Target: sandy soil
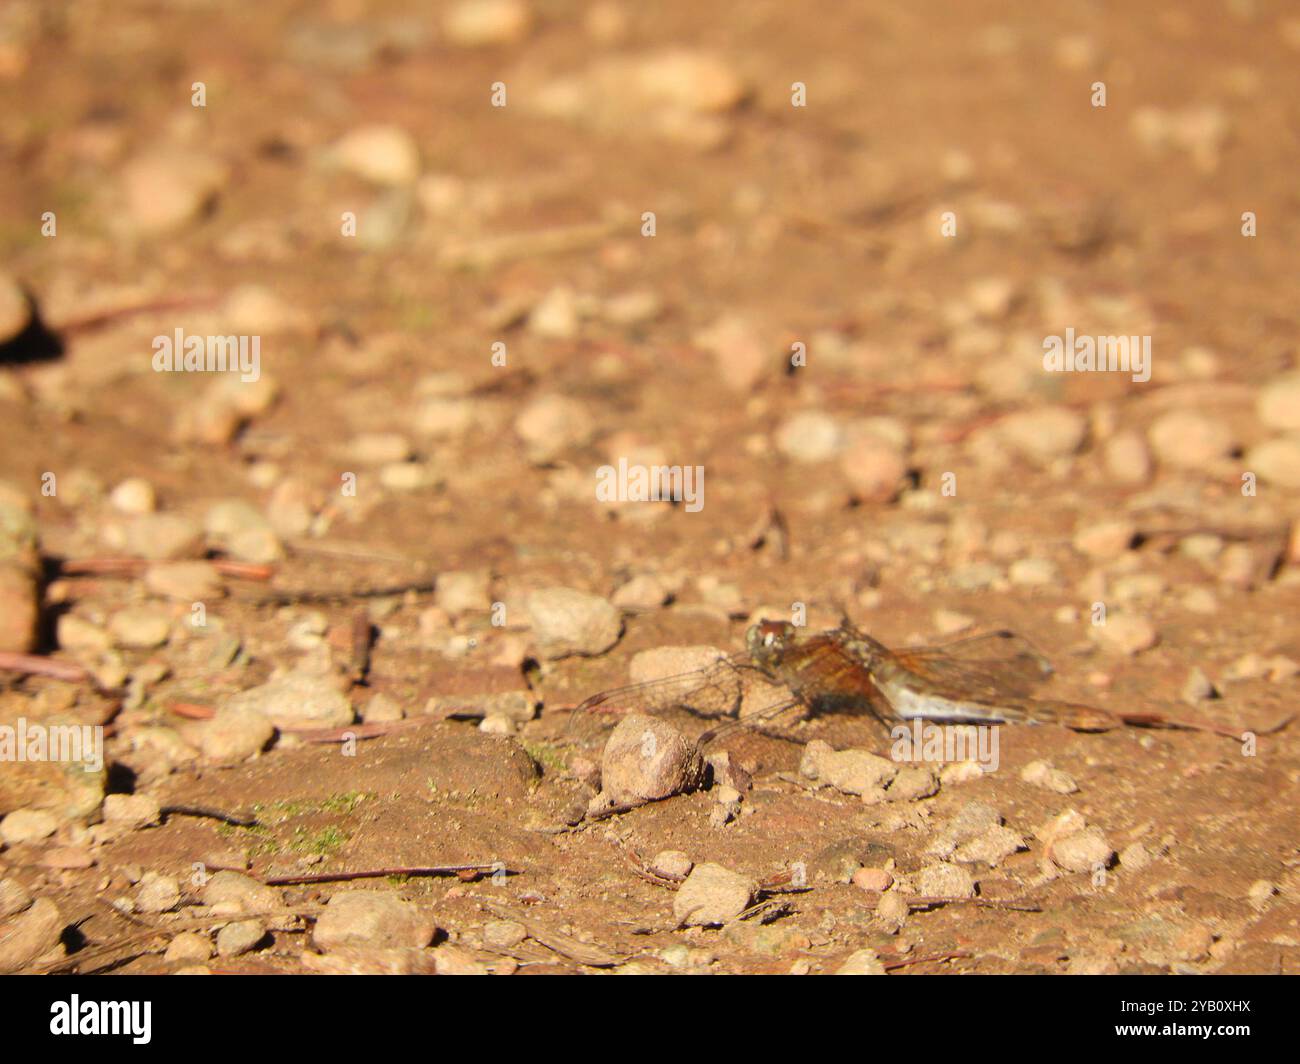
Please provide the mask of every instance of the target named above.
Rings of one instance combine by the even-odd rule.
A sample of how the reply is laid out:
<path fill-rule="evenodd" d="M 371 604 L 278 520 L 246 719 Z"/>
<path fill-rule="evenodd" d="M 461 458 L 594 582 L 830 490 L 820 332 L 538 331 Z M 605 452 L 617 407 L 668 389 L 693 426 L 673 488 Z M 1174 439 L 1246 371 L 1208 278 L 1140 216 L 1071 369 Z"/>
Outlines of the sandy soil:
<path fill-rule="evenodd" d="M 1300 677 L 1300 407 L 1295 340 L 1300 23 L 1282 2 L 1024 5 L 974 0 L 930 12 L 871 2 L 812 18 L 796 5 L 470 4 L 264 2 L 234 19 L 219 4 L 10 3 L 0 23 L 0 234 L 6 282 L 30 293 L 41 318 L 0 350 L 0 472 L 33 509 L 46 574 L 38 653 L 83 665 L 126 700 L 39 676 L 5 678 L 0 717 L 109 722 L 107 791 L 258 815 L 256 829 L 176 814 L 139 828 L 98 804 L 69 816 L 63 786 L 6 763 L 1 812 L 53 810 L 51 834 L 6 836 L 0 875 L 56 905 L 70 965 L 126 971 L 321 971 L 310 928 L 320 903 L 348 889 L 387 890 L 434 917 L 433 947 L 379 935 L 337 964 L 409 970 L 831 972 L 868 949 L 893 973 L 1300 971 L 1300 727 L 1244 744 L 1212 733 L 1126 728 L 1091 735 L 1053 726 L 1001 729 L 998 771 L 965 779 L 948 767 L 932 796 L 868 802 L 799 773 L 806 742 L 889 753 L 865 718 L 810 719 L 778 735 L 732 734 L 724 747 L 753 781 L 724 823 L 717 784 L 601 820 L 583 820 L 601 750 L 565 730 L 575 702 L 626 680 L 634 654 L 671 645 L 740 649 L 748 622 L 805 607 L 811 630 L 845 614 L 891 647 L 1006 627 L 1025 634 L 1055 663 L 1054 694 L 1117 712 L 1158 712 L 1234 728 L 1270 723 L 1295 708 Z M 203 738 L 230 699 L 292 669 L 332 685 L 369 722 L 400 711 L 411 723 L 347 745 L 281 727 L 261 755 L 225 765 Z M 227 956 L 162 955 L 185 921 L 217 929 L 202 875 L 230 866 L 256 877 L 498 862 L 509 875 L 400 877 L 279 887 L 301 920 Z M 678 927 L 674 888 L 634 865 L 672 850 L 775 888 L 799 868 L 808 889 L 769 893 L 773 906 L 720 928 Z M 261 379 L 154 371 L 155 338 L 258 335 Z M 704 468 L 703 506 L 599 499 L 598 467 L 619 462 Z M 1149 336 L 1151 374 L 1044 371 L 1044 337 Z M 72 572 L 67 561 L 129 556 L 264 564 L 264 580 Z M 990 862 L 934 852 L 948 825 L 975 802 L 989 805 L 1024 847 Z M 531 594 L 571 587 L 616 604 L 618 641 L 539 618 Z M 1106 852 L 1080 872 L 1060 867 L 1047 825 L 1074 809 Z M 896 912 L 870 885 L 907 899 L 936 882 L 1034 910 L 962 902 Z M 540 709 L 528 722 L 443 716 L 509 692 Z M 176 878 L 180 898 L 164 912 L 140 911 L 147 874 Z M 354 626 L 371 622 L 374 640 L 364 680 L 352 684 Z M 1078 790 L 1032 782 L 1035 761 L 1063 771 Z"/>

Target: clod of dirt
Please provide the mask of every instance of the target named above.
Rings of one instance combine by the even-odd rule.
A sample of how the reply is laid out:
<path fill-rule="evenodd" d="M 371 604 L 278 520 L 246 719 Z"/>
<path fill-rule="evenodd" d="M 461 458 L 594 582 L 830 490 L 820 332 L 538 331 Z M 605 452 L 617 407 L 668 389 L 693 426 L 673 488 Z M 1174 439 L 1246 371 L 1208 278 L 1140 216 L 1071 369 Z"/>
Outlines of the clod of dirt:
<path fill-rule="evenodd" d="M 1004 825 L 997 825 L 989 828 L 982 834 L 961 844 L 952 855 L 954 860 L 962 863 L 979 862 L 994 867 L 1007 857 L 1014 853 L 1026 848 L 1025 841 L 1019 833 Z"/>
<path fill-rule="evenodd" d="M 57 947 L 65 924 L 55 903 L 47 898 L 42 897 L 35 900 L 27 909 L 0 925 L 0 973 L 12 973 L 41 958 Z"/>
<path fill-rule="evenodd" d="M 720 926 L 733 920 L 750 905 L 757 891 L 756 882 L 715 863 L 705 863 L 694 868 L 675 895 L 673 909 L 674 915 L 680 926 Z"/>
<path fill-rule="evenodd" d="M 495 715 L 504 716 L 513 723 L 522 724 L 534 719 L 539 702 L 535 695 L 529 690 L 520 690 L 480 694 L 453 696 L 430 696 L 423 708 L 422 714 L 445 718 L 450 716 L 485 718 Z"/>
<path fill-rule="evenodd" d="M 174 560 L 192 557 L 200 551 L 204 535 L 199 524 L 185 515 L 166 513 L 151 513 L 109 522 L 103 528 L 100 537 L 105 546 L 131 556 L 156 561 Z"/>
<path fill-rule="evenodd" d="M 431 942 L 437 928 L 432 916 L 417 905 L 390 892 L 357 890 L 343 892 L 332 897 L 317 922 L 312 937 L 313 945 L 326 952 L 341 946 L 359 946 L 385 948 L 422 948 Z"/>
<path fill-rule="evenodd" d="M 527 598 L 526 607 L 541 654 L 546 658 L 552 660 L 575 654 L 589 656 L 604 653 L 617 642 L 622 632 L 622 620 L 618 611 L 605 599 L 570 588 L 551 588 L 533 592 Z"/>
<path fill-rule="evenodd" d="M 490 973 L 488 967 L 476 959 L 468 950 L 450 943 L 445 943 L 430 952 L 434 961 L 436 973 L 440 975 L 485 975 Z"/>
<path fill-rule="evenodd" d="M 611 808 L 633 807 L 699 788 L 705 777 L 705 765 L 696 745 L 665 721 L 635 713 L 624 719 L 611 735 L 603 752 L 601 770 L 602 790 L 589 805 L 589 816 Z"/>
<path fill-rule="evenodd" d="M 896 932 L 902 927 L 910 913 L 910 909 L 905 897 L 895 889 L 884 893 L 877 904 L 875 912 L 878 919 L 892 932 Z"/>
<path fill-rule="evenodd" d="M 805 777 L 828 785 L 845 793 L 859 795 L 867 802 L 872 803 L 885 800 L 885 788 L 898 774 L 899 768 L 894 762 L 862 750 L 846 750 L 837 752 L 822 740 L 814 740 L 806 745 L 799 769 Z"/>
<path fill-rule="evenodd" d="M 974 839 L 1003 824 L 1003 817 L 993 806 L 981 801 L 971 801 L 964 806 L 945 824 L 925 851 L 943 857 L 950 857 L 959 845 Z"/>
<path fill-rule="evenodd" d="M 102 802 L 107 774 L 105 769 L 90 771 L 89 750 L 82 754 L 88 760 L 31 760 L 6 762 L 0 774 L 0 815 L 21 809 L 45 810 L 62 820 L 80 820 L 98 811 Z M 46 726 L 72 726 L 87 723 L 64 712 L 45 714 L 36 700 L 13 695 L 8 698 L 0 698 L 0 725 L 17 728 L 19 719 L 36 720 Z"/>
<path fill-rule="evenodd" d="M 923 799 L 937 794 L 940 788 L 939 778 L 930 766 L 922 764 L 902 766 L 887 789 L 886 797 L 891 801 L 906 801 Z"/>
<path fill-rule="evenodd" d="M 1067 773 L 1042 760 L 1036 760 L 1029 763 L 1021 770 L 1020 777 L 1022 781 L 1058 794 L 1072 794 L 1079 790 L 1078 783 Z"/>
<path fill-rule="evenodd" d="M 1044 844 L 1043 859 L 1048 865 L 1067 872 L 1076 873 L 1088 872 L 1108 866 L 1114 858 L 1114 850 L 1105 838 L 1100 828 L 1087 825 L 1084 816 L 1070 808 L 1034 832 Z"/>

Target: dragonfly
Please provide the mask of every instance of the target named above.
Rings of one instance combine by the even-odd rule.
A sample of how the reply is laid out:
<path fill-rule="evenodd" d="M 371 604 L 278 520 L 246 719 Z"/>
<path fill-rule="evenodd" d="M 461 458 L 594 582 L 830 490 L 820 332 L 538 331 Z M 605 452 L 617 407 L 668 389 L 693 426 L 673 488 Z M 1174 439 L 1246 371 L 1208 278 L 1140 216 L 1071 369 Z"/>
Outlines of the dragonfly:
<path fill-rule="evenodd" d="M 1026 640 L 1011 631 L 999 630 L 935 646 L 892 650 L 846 620 L 832 630 L 805 636 L 794 624 L 763 619 L 746 630 L 746 650 L 690 672 L 603 691 L 579 704 L 570 723 L 603 708 L 624 712 L 658 712 L 679 706 L 705 716 L 734 718 L 704 732 L 696 741 L 702 748 L 738 726 L 758 726 L 800 709 L 811 715 L 846 712 L 865 715 L 886 728 L 915 719 L 946 724 L 1000 725 L 1004 724 L 1057 725 L 1083 732 L 1101 732 L 1124 726 L 1161 727 L 1208 731 L 1240 740 L 1242 730 L 1173 718 L 1157 713 L 1114 712 L 1081 703 L 1035 696 L 1036 689 L 1054 672 L 1050 662 Z M 1279 730 L 1289 718 L 1256 734 Z"/>

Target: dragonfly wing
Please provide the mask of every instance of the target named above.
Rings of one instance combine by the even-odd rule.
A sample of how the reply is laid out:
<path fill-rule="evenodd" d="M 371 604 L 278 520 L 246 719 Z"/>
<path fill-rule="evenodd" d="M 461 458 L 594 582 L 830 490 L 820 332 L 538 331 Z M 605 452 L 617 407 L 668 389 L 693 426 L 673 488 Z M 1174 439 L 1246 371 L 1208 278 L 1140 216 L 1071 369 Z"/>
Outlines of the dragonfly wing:
<path fill-rule="evenodd" d="M 735 712 L 743 692 L 743 670 L 748 666 L 742 657 L 721 657 L 708 666 L 683 673 L 630 684 L 600 692 L 584 700 L 576 709 L 574 716 L 604 706 L 614 710 L 623 710 L 652 712 L 681 706 L 708 715 L 719 715 Z"/>
<path fill-rule="evenodd" d="M 1011 632 L 999 631 L 938 646 L 909 648 L 895 652 L 897 661 L 937 694 L 950 699 L 970 698 L 999 700 L 1026 698 L 1052 673 L 1051 664 L 1023 638 Z"/>

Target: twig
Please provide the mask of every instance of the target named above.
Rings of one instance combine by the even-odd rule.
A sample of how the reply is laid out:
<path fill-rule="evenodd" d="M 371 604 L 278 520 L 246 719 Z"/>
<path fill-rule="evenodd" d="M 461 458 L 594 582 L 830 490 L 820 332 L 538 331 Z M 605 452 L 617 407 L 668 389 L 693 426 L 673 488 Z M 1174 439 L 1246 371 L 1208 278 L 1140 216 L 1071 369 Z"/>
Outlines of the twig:
<path fill-rule="evenodd" d="M 499 917 L 521 923 L 530 937 L 557 953 L 581 964 L 593 967 L 613 967 L 623 963 L 626 958 L 611 953 L 598 946 L 593 946 L 551 929 L 505 906 L 483 898 L 478 898 L 479 903 Z"/>
<path fill-rule="evenodd" d="M 135 576 L 141 574 L 158 563 L 144 559 L 132 558 L 100 557 L 98 558 L 72 559 L 57 563 L 58 573 L 63 576 L 94 575 L 106 576 L 121 575 Z M 264 581 L 271 579 L 275 573 L 274 566 L 219 559 L 211 560 L 195 559 L 210 565 L 214 571 L 221 575 L 237 579 Z"/>
<path fill-rule="evenodd" d="M 512 871 L 500 862 L 457 865 L 429 866 L 407 866 L 366 870 L 266 877 L 262 882 L 269 886 L 277 886 L 310 883 L 353 880 L 367 878 L 382 878 L 390 876 L 429 876 L 454 875 L 471 880 L 484 872 L 512 874 L 518 874 L 518 869 Z"/>
<path fill-rule="evenodd" d="M 255 817 L 247 817 L 222 811 L 213 807 L 183 804 L 167 804 L 161 806 L 160 811 L 163 815 L 178 815 L 198 818 L 213 819 L 238 826 L 248 827 L 257 826 L 258 822 Z"/>
<path fill-rule="evenodd" d="M 47 657 L 13 652 L 0 652 L 0 671 L 15 672 L 28 675 L 38 675 L 73 683 L 93 681 L 91 674 L 81 666 L 66 662 L 56 661 Z"/>
<path fill-rule="evenodd" d="M 979 897 L 970 898 L 941 896 L 902 895 L 909 908 L 923 908 L 951 904 L 973 904 L 979 906 L 1008 910 L 1030 912 L 1042 912 L 1041 907 L 1030 903 L 1024 903 L 1013 900 L 990 899 Z"/>
<path fill-rule="evenodd" d="M 302 603 L 336 603 L 347 602 L 355 599 L 393 597 L 410 593 L 431 593 L 435 587 L 435 581 L 426 578 L 394 585 L 345 589 L 322 589 L 308 588 L 277 590 L 239 596 L 240 600 L 256 606 L 267 605 L 290 605 Z"/>

